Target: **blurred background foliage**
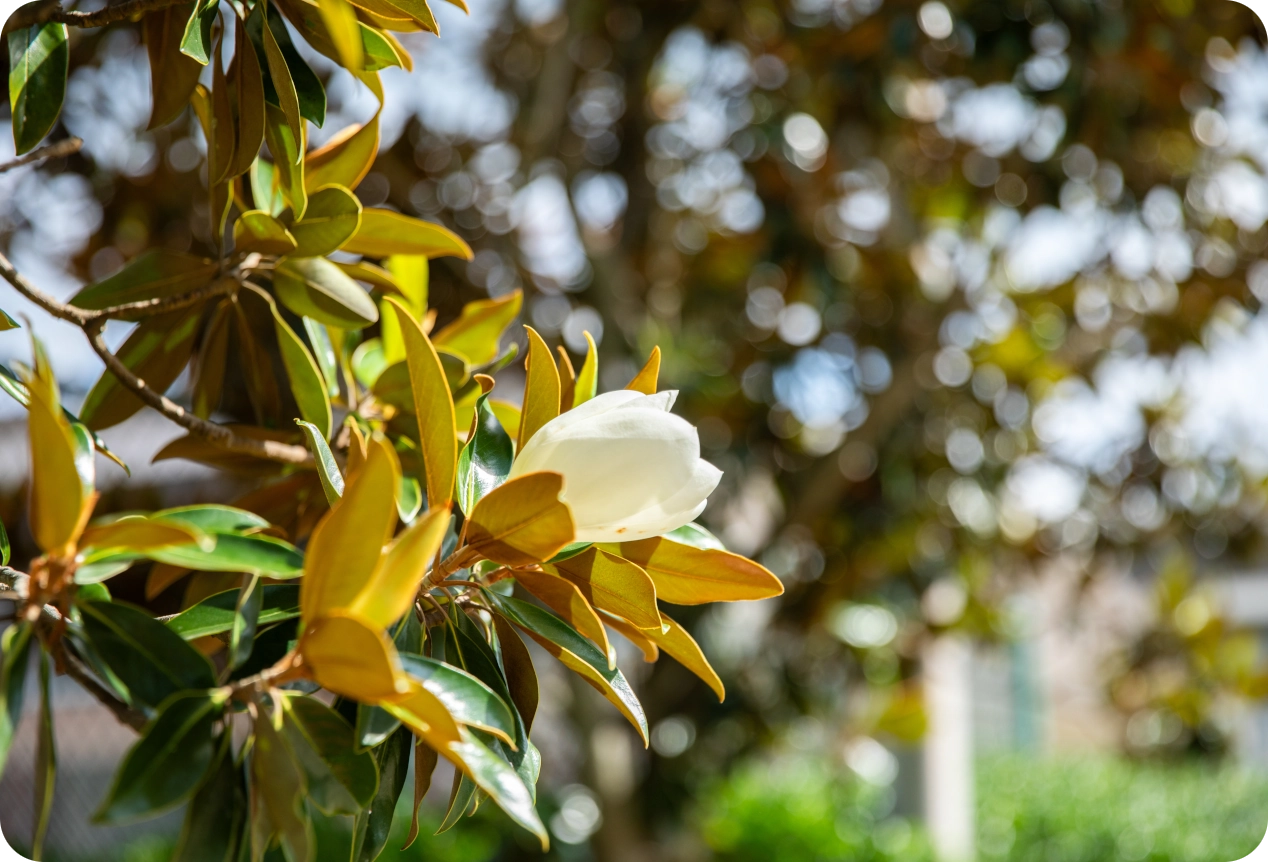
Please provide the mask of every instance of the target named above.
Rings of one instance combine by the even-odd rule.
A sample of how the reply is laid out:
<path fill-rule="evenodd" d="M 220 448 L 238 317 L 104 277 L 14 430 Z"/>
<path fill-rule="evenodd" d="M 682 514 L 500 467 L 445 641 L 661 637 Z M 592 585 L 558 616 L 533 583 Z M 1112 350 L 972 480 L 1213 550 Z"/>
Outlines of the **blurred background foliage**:
<path fill-rule="evenodd" d="M 579 355 L 587 329 L 600 344 L 603 389 L 624 385 L 654 343 L 664 350 L 663 385 L 681 390 L 679 409 L 699 425 L 704 454 L 727 474 L 704 520 L 736 551 L 756 555 L 787 584 L 783 599 L 711 610 L 688 619 L 729 687 L 720 706 L 679 667 L 662 661 L 636 681 L 656 730 L 651 753 L 636 751 L 582 691 L 567 699 L 571 731 L 541 742 L 554 795 L 558 858 L 646 859 L 653 843 L 723 859 L 920 859 L 920 826 L 888 816 L 886 794 L 839 768 L 849 740 L 882 738 L 901 750 L 925 727 L 916 683 L 923 643 L 945 630 L 1006 643 L 1025 626 L 1014 596 L 1059 563 L 1085 591 L 1107 570 L 1149 586 L 1152 608 L 1094 683 L 1123 718 L 1115 740 L 1140 759 L 1219 756 L 1230 744 L 1222 707 L 1266 691 L 1257 635 L 1225 620 L 1205 585 L 1207 572 L 1263 568 L 1268 425 L 1268 263 L 1268 63 L 1260 21 L 1231 0 L 788 0 L 646 0 L 477 0 L 469 14 L 437 7 L 443 38 L 406 34 L 417 71 L 387 70 L 382 152 L 359 197 L 452 226 L 477 250 L 473 262 L 435 261 L 430 295 L 445 321 L 465 300 L 526 289 L 526 322 Z M 197 158 L 204 146 L 192 116 L 150 133 L 146 58 L 135 26 L 75 33 L 64 129 L 85 139 L 83 154 L 43 168 L 0 175 L 0 225 L 17 268 L 65 295 L 152 246 L 209 251 L 204 189 Z M 1163 780 L 1153 765 L 984 763 L 978 824 L 982 858 L 1096 859 L 1199 859 L 1262 834 L 1263 784 L 1229 784 L 1200 765 Z M 497 858 L 497 826 L 485 815 L 425 847 L 426 859 Z M 375 109 L 347 76 L 310 57 L 327 81 L 331 116 L 312 142 Z M 60 379 L 84 392 L 98 369 L 69 337 L 53 354 Z M 1189 814 L 1132 846 L 1126 824 L 1161 809 Z M 805 733 L 826 758 L 770 759 L 768 748 Z M 226 420 L 250 405 L 226 398 Z"/>

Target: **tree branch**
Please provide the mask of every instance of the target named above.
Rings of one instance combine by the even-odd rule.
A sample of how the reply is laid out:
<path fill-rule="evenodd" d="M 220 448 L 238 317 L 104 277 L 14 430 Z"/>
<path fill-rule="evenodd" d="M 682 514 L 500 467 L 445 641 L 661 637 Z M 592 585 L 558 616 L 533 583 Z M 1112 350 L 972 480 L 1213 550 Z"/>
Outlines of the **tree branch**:
<path fill-rule="evenodd" d="M 148 313 L 157 313 L 156 309 L 171 310 L 193 304 L 203 297 L 199 295 L 182 306 L 196 291 L 181 297 L 168 298 L 152 304 L 148 301 L 123 305 L 101 311 L 89 311 L 62 303 L 41 291 L 21 276 L 6 257 L 0 253 L 0 275 L 21 293 L 51 315 L 79 326 L 83 330 L 94 350 L 117 379 L 145 403 L 175 423 L 225 450 L 283 463 L 307 466 L 313 463 L 312 456 L 305 447 L 268 440 L 260 440 L 237 435 L 229 428 L 200 418 L 151 388 L 110 351 L 101 335 L 106 316 L 103 312 L 142 306 Z M 227 290 L 226 286 L 217 289 Z"/>
<path fill-rule="evenodd" d="M 94 320 L 115 318 L 126 319 L 135 319 L 139 317 L 149 317 L 187 308 L 211 297 L 229 293 L 236 289 L 238 285 L 237 280 L 232 278 L 220 278 L 202 287 L 176 296 L 137 301 L 108 307 L 90 312 Z"/>
<path fill-rule="evenodd" d="M 9 19 L 6 30 L 14 30 L 50 22 L 82 28 L 95 28 L 130 19 L 141 14 L 174 5 L 185 0 L 130 0 L 105 7 L 93 12 L 82 12 L 63 9 L 56 0 L 45 0 L 45 2 L 31 3 L 18 9 Z"/>
<path fill-rule="evenodd" d="M 83 140 L 73 137 L 32 151 L 22 156 L 0 164 L 0 174 L 25 165 L 49 159 L 72 155 L 82 148 Z"/>

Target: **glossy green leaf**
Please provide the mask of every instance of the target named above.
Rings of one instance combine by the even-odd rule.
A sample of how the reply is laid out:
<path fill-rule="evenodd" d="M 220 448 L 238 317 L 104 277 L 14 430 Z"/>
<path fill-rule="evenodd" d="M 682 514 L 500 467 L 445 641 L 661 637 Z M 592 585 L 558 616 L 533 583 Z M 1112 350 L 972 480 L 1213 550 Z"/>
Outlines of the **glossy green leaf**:
<path fill-rule="evenodd" d="M 180 693 L 166 700 L 160 707 L 157 714 L 125 756 L 115 776 L 111 787 L 94 818 L 95 822 L 112 825 L 126 824 L 157 815 L 176 806 L 192 795 L 211 764 L 215 753 L 214 723 L 224 704 L 225 694 Z"/>
<path fill-rule="evenodd" d="M 61 110 L 66 91 L 69 63 L 68 31 L 65 24 L 50 22 L 11 31 L 8 38 L 9 54 L 9 91 L 13 132 L 17 155 L 25 154 L 39 144 L 52 128 Z"/>
<path fill-rule="evenodd" d="M 460 453 L 458 458 L 455 496 L 463 512 L 469 515 L 481 498 L 503 483 L 510 471 L 514 455 L 512 442 L 489 406 L 487 393 L 480 396 L 476 403 L 474 432 Z"/>
<path fill-rule="evenodd" d="M 24 699 L 26 675 L 28 669 L 32 630 L 29 624 L 22 622 L 9 626 L 0 637 L 0 773 L 2 773 L 21 717 Z"/>
<path fill-rule="evenodd" d="M 187 640 L 228 632 L 232 629 L 239 601 L 240 590 L 235 589 L 214 594 L 182 612 L 165 623 L 168 628 Z M 260 627 L 299 617 L 299 586 L 287 584 L 273 584 L 262 586 L 257 620 Z"/>
<path fill-rule="evenodd" d="M 198 504 L 157 511 L 152 514 L 151 518 L 177 520 L 195 527 L 205 532 L 218 534 L 255 532 L 266 529 L 270 526 L 269 522 L 255 513 L 231 506 L 219 504 Z"/>
<path fill-rule="evenodd" d="M 396 498 L 398 514 L 403 522 L 407 524 L 413 521 L 422 509 L 424 498 L 422 487 L 418 479 L 411 476 L 402 476 L 398 484 L 398 490 Z"/>
<path fill-rule="evenodd" d="M 543 851 L 548 845 L 547 832 L 535 809 L 533 797 L 522 778 L 508 762 L 496 754 L 470 730 L 463 727 L 463 741 L 451 745 L 451 751 L 458 755 L 469 771 L 470 779 L 482 790 L 516 823 L 536 835 L 541 841 Z"/>
<path fill-rule="evenodd" d="M 11 551 L 9 538 L 2 522 L 0 522 L 0 565 L 8 565 L 10 558 Z"/>
<path fill-rule="evenodd" d="M 266 536 L 245 536 L 224 534 L 218 536 L 215 548 L 205 552 L 194 545 L 170 547 L 147 552 L 146 556 L 158 561 L 195 570 L 250 573 L 277 579 L 289 579 L 302 574 L 303 556 L 294 546 L 281 540 Z"/>
<path fill-rule="evenodd" d="M 680 544 L 706 550 L 716 550 L 725 551 L 726 549 L 723 543 L 709 531 L 697 523 L 688 523 L 668 533 L 664 537 Z"/>
<path fill-rule="evenodd" d="M 377 307 L 362 287 L 326 258 L 289 258 L 282 262 L 274 274 L 273 286 L 278 299 L 293 312 L 342 329 L 361 329 L 379 320 Z"/>
<path fill-rule="evenodd" d="M 512 622 L 568 667 L 578 673 L 613 703 L 639 731 L 646 745 L 648 738 L 646 717 L 641 705 L 621 671 L 616 668 L 610 668 L 607 656 L 565 621 L 552 612 L 520 600 L 487 593 L 494 606 Z"/>
<path fill-rule="evenodd" d="M 287 204 L 279 184 L 279 172 L 272 163 L 257 156 L 248 175 L 248 180 L 251 191 L 252 199 L 259 210 L 264 212 L 275 218 L 285 210 Z M 269 106 L 266 106 L 266 141 L 268 133 Z"/>
<path fill-rule="evenodd" d="M 219 0 L 198 0 L 186 24 L 180 47 L 181 52 L 205 66 L 209 64 L 212 56 L 212 28 L 218 14 Z"/>
<path fill-rule="evenodd" d="M 313 454 L 317 473 L 328 503 L 332 506 L 341 498 L 344 488 L 344 478 L 325 439 L 319 428 L 308 422 L 295 420 L 304 429 L 309 448 Z"/>
<path fill-rule="evenodd" d="M 304 420 L 316 427 L 323 437 L 328 438 L 331 432 L 332 418 L 331 407 L 324 380 L 315 360 L 305 344 L 285 320 L 275 304 L 270 303 L 280 353 L 293 396 Z"/>
<path fill-rule="evenodd" d="M 367 810 L 358 814 L 354 822 L 353 841 L 351 859 L 355 862 L 374 862 L 386 845 L 398 799 L 405 783 L 413 746 L 413 736 L 406 728 L 400 728 L 373 752 L 379 772 L 379 784 Z"/>
<path fill-rule="evenodd" d="M 418 681 L 441 701 L 457 722 L 490 732 L 512 743 L 516 735 L 511 710 L 495 691 L 471 674 L 452 665 L 419 655 L 402 653 L 400 657 L 405 672 Z"/>
<path fill-rule="evenodd" d="M 327 107 L 327 101 L 325 91 L 320 79 L 303 58 L 292 41 L 281 14 L 274 4 L 268 6 L 268 16 L 269 28 L 288 69 L 295 89 L 301 116 L 320 127 L 324 124 Z"/>
<path fill-rule="evenodd" d="M 307 799 L 327 814 L 356 814 L 372 802 L 378 783 L 378 770 L 373 756 L 367 752 L 358 752 L 355 747 L 354 730 L 338 713 L 313 698 L 298 696 L 284 699 L 283 734 L 290 746 L 294 757 L 306 777 Z"/>
<path fill-rule="evenodd" d="M 295 217 L 302 217 L 307 205 L 307 193 L 304 181 L 304 161 L 302 157 L 306 149 L 306 130 L 298 134 L 287 122 L 285 115 L 280 109 L 266 103 L 265 130 L 265 139 L 274 160 L 274 176 L 283 198 L 290 206 Z"/>
<path fill-rule="evenodd" d="M 238 596 L 234 615 L 229 634 L 227 660 L 229 669 L 237 668 L 244 663 L 251 654 L 262 608 L 264 586 L 257 575 L 246 575 Z"/>
<path fill-rule="evenodd" d="M 380 339 L 375 338 L 364 340 L 353 352 L 351 358 L 352 369 L 357 381 L 363 386 L 371 388 L 375 385 L 380 375 L 385 371 L 387 367 Z"/>
<path fill-rule="evenodd" d="M 95 310 L 150 299 L 166 299 L 195 290 L 211 283 L 216 277 L 218 266 L 215 261 L 162 248 L 152 248 L 129 261 L 117 273 L 84 288 L 69 299 L 73 307 Z M 141 319 L 141 316 L 125 316 L 119 319 Z"/>
<path fill-rule="evenodd" d="M 34 807 L 35 815 L 31 843 L 31 854 L 34 859 L 42 859 L 44 841 L 51 819 L 54 797 L 54 788 L 58 764 L 57 760 L 51 699 L 51 658 L 47 653 L 39 652 L 39 659 L 40 710 L 39 708 L 34 783 Z"/>
<path fill-rule="evenodd" d="M 89 601 L 79 605 L 88 642 L 107 668 L 127 690 L 131 701 L 135 704 L 156 708 L 172 694 L 189 689 L 208 689 L 216 684 L 212 669 L 208 661 L 176 633 L 138 608 L 124 603 Z"/>
<path fill-rule="evenodd" d="M 327 395 L 333 399 L 340 395 L 338 359 L 330 334 L 324 324 L 307 317 L 302 317 L 303 322 L 312 352 L 324 379 Z"/>
<path fill-rule="evenodd" d="M 466 815 L 471 812 L 473 801 L 478 791 L 476 784 L 465 774 L 458 772 L 454 777 L 454 782 L 445 816 L 437 829 L 436 834 L 442 834 L 453 828 Z"/>
<path fill-rule="evenodd" d="M 0 332 L 7 331 L 14 329 L 21 328 L 19 323 L 12 317 L 1 309 L 0 311 Z"/>
<path fill-rule="evenodd" d="M 215 754 L 205 780 L 190 801 L 171 862 L 237 862 L 239 849 L 242 845 L 247 817 L 247 799 L 243 771 L 234 763 L 232 736 L 225 732 L 215 743 Z"/>
<path fill-rule="evenodd" d="M 192 353 L 201 313 L 201 305 L 146 319 L 139 324 L 116 353 L 122 363 L 157 392 L 165 392 L 182 372 Z M 85 398 L 80 411 L 80 418 L 88 428 L 97 431 L 119 424 L 142 409 L 144 403 L 121 383 L 108 369 L 102 375 Z"/>
<path fill-rule="evenodd" d="M 360 222 L 362 209 L 359 201 L 348 189 L 337 185 L 328 185 L 311 192 L 303 218 L 292 224 L 289 229 L 299 245 L 292 256 L 299 258 L 326 255 L 338 249 L 357 232 Z"/>

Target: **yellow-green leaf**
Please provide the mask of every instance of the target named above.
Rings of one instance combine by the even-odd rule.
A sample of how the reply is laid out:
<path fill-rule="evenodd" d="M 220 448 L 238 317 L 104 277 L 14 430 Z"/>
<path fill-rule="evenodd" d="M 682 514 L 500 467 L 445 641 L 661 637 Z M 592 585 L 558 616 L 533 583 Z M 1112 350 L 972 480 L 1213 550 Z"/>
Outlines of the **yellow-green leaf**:
<path fill-rule="evenodd" d="M 295 84 L 283 53 L 273 32 L 273 28 L 261 20 L 260 33 L 270 80 L 277 96 L 278 104 L 287 124 L 297 138 L 304 133 L 304 118 L 301 113 L 298 95 Z M 288 153 L 286 157 L 299 157 L 300 153 Z"/>
<path fill-rule="evenodd" d="M 90 526 L 81 535 L 79 543 L 81 547 L 91 547 L 99 550 L 114 549 L 125 551 L 142 552 L 173 545 L 196 543 L 204 546 L 204 550 L 211 550 L 215 541 L 192 525 L 171 520 L 156 520 L 142 515 L 131 515 L 119 518 L 108 523 Z"/>
<path fill-rule="evenodd" d="M 648 360 L 644 366 L 626 387 L 626 389 L 640 392 L 647 395 L 654 395 L 657 390 L 659 372 L 661 361 L 661 354 L 659 346 L 654 346 Z"/>
<path fill-rule="evenodd" d="M 303 155 L 307 147 L 306 128 L 302 128 L 298 134 L 289 124 L 282 110 L 266 103 L 265 140 L 273 157 L 277 180 L 284 199 L 288 201 L 296 218 L 303 218 L 307 204 L 307 195 L 304 179 L 304 162 Z"/>
<path fill-rule="evenodd" d="M 296 239 L 282 223 L 268 213 L 261 210 L 251 210 L 241 214 L 234 225 L 234 238 L 235 250 L 246 253 L 253 252 L 272 255 L 284 255 L 292 253 L 297 247 Z"/>
<path fill-rule="evenodd" d="M 395 255 L 385 261 L 395 291 L 399 292 L 403 303 L 415 321 L 422 322 L 427 308 L 429 273 L 427 258 L 415 255 Z M 390 365 L 405 359 L 405 350 L 395 308 L 385 302 L 381 307 L 381 338 L 385 360 Z"/>
<path fill-rule="evenodd" d="M 721 601 L 736 601 L 768 598 L 782 594 L 784 586 L 772 573 L 759 564 L 742 556 L 721 550 L 697 548 L 677 543 L 662 537 L 657 537 L 619 544 L 619 555 L 642 568 L 655 584 L 657 597 L 670 604 L 693 605 Z"/>
<path fill-rule="evenodd" d="M 570 509 L 558 498 L 563 486 L 563 477 L 557 473 L 532 473 L 507 481 L 481 498 L 471 513 L 467 529 L 467 543 L 487 558 L 506 565 L 523 566 L 545 561 L 574 540 L 575 528 Z"/>
<path fill-rule="evenodd" d="M 349 126 L 337 133 L 324 145 L 305 156 L 305 168 L 309 189 L 328 184 L 336 184 L 354 189 L 368 173 L 378 153 L 380 133 L 379 128 L 379 113 L 377 112 L 367 123 Z"/>
<path fill-rule="evenodd" d="M 360 71 L 365 64 L 365 59 L 359 25 L 354 8 L 345 0 L 316 0 L 323 21 L 344 67 L 351 71 Z"/>
<path fill-rule="evenodd" d="M 473 254 L 468 244 L 447 228 L 388 210 L 367 207 L 363 211 L 361 224 L 357 234 L 343 247 L 346 252 L 379 258 L 398 254 L 421 255 L 428 258 L 455 256 L 468 260 L 472 259 Z"/>
<path fill-rule="evenodd" d="M 648 574 L 635 564 L 597 548 L 591 547 L 581 553 L 545 567 L 576 585 L 593 606 L 626 619 L 639 628 L 659 627 L 661 623 L 656 601 L 657 597 L 656 589 Z"/>
<path fill-rule="evenodd" d="M 324 437 L 329 438 L 332 420 L 331 408 L 323 377 L 312 355 L 304 343 L 284 319 L 276 306 L 270 302 L 280 352 L 291 389 L 302 418 L 316 427 Z"/>
<path fill-rule="evenodd" d="M 280 263 L 274 273 L 273 286 L 278 299 L 296 314 L 312 318 L 328 325 L 346 329 L 360 329 L 378 321 L 378 311 L 372 299 L 360 286 L 333 263 L 322 257 L 288 258 Z"/>
<path fill-rule="evenodd" d="M 408 611 L 415 601 L 422 578 L 437 555 L 448 528 L 450 513 L 447 504 L 431 509 L 398 537 L 385 549 L 368 583 L 361 591 L 352 605 L 351 610 L 374 626 L 386 629 Z"/>
<path fill-rule="evenodd" d="M 526 381 L 518 438 L 517 451 L 522 451 L 523 447 L 541 427 L 559 415 L 560 409 L 560 376 L 551 351 L 539 334 L 531 327 L 525 326 L 528 336 L 528 349 L 525 361 Z"/>
<path fill-rule="evenodd" d="M 450 389 L 438 354 L 418 323 L 394 297 L 389 297 L 387 302 L 397 305 L 420 436 L 419 445 L 423 458 L 429 508 L 445 506 L 452 500 L 457 464 L 458 444 L 455 432 L 455 410 Z"/>
<path fill-rule="evenodd" d="M 587 355 L 575 382 L 572 407 L 575 407 L 593 398 L 597 390 L 598 362 L 596 346 L 591 334 L 587 331 L 583 333 L 588 345 Z"/>
<path fill-rule="evenodd" d="M 357 230 L 361 216 L 361 205 L 348 189 L 337 185 L 329 185 L 320 188 L 310 194 L 304 216 L 290 226 L 290 232 L 298 245 L 293 254 L 298 258 L 322 256 L 339 249 Z"/>
<path fill-rule="evenodd" d="M 522 292 L 518 290 L 498 299 L 478 300 L 465 305 L 458 319 L 443 327 L 432 339 L 435 344 L 461 356 L 474 366 L 479 366 L 492 361 L 498 356 L 500 336 L 518 316 L 522 307 Z"/>
<path fill-rule="evenodd" d="M 398 522 L 394 498 L 400 471 L 395 452 L 387 442 L 380 438 L 370 440 L 368 458 L 362 467 L 349 475 L 342 497 L 322 519 L 312 533 L 305 556 L 305 569 L 301 592 L 301 608 L 304 621 L 308 621 L 331 611 L 349 609 L 369 582 L 379 561 L 383 546 L 391 537 Z"/>
<path fill-rule="evenodd" d="M 402 671 L 398 655 L 388 635 L 365 620 L 347 611 L 328 613 L 306 624 L 297 649 L 317 682 L 336 694 L 371 704 L 394 700 L 410 693 L 415 686 Z"/>
<path fill-rule="evenodd" d="M 33 536 L 40 549 L 49 554 L 63 553 L 72 547 L 78 538 L 90 513 L 95 497 L 93 489 L 94 474 L 91 442 L 85 448 L 84 441 L 62 414 L 56 382 L 41 345 L 33 340 L 35 367 L 32 375 L 25 381 L 29 391 L 29 441 L 33 472 L 29 486 L 29 517 Z"/>

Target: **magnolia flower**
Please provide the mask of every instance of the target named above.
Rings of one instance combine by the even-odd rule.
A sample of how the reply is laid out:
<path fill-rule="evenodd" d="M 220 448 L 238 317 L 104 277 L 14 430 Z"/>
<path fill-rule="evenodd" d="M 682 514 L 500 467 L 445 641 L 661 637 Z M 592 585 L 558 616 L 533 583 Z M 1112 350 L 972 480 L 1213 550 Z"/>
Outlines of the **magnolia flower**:
<path fill-rule="evenodd" d="M 677 391 L 665 391 L 649 396 L 636 391 L 622 390 L 601 394 L 541 426 L 517 455 L 509 478 L 540 471 L 558 472 L 565 478 L 561 499 L 569 506 L 576 526 L 576 542 L 620 542 L 662 535 L 696 519 L 723 473 L 700 457 L 698 433 L 689 422 L 670 413 Z"/>

